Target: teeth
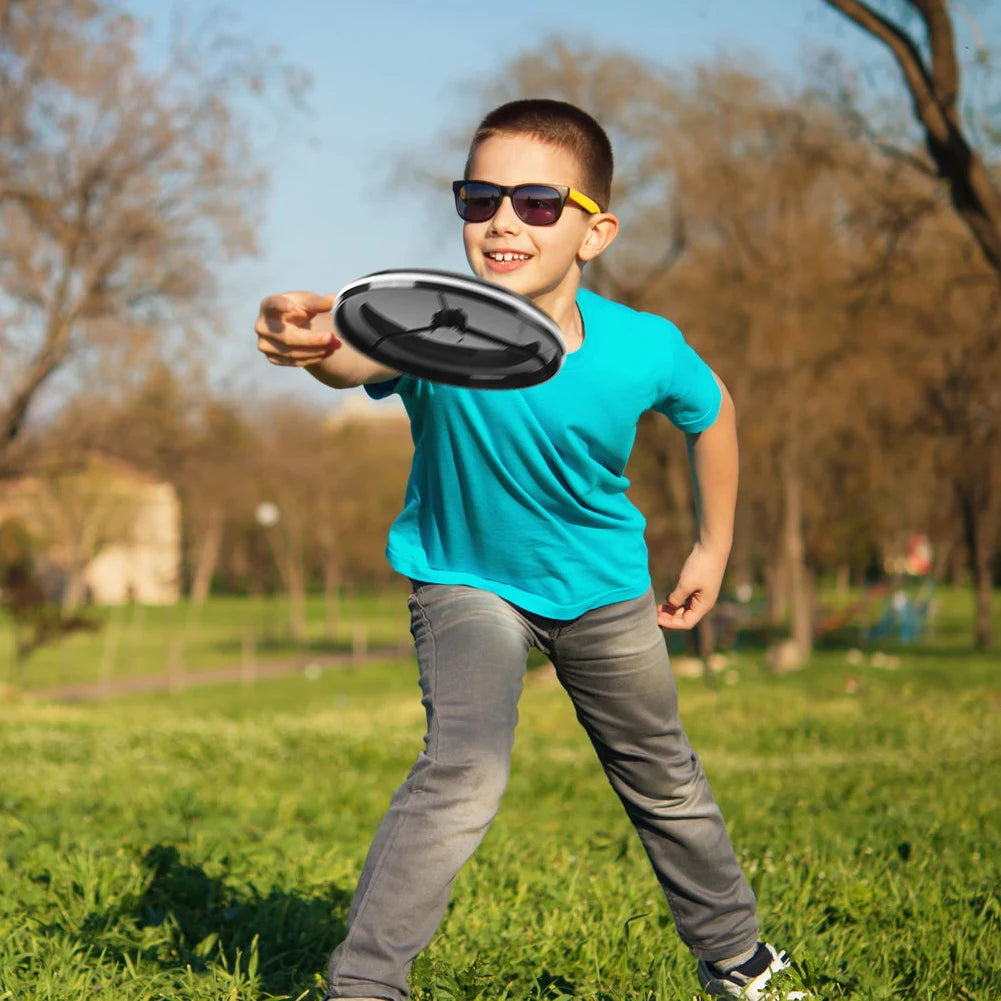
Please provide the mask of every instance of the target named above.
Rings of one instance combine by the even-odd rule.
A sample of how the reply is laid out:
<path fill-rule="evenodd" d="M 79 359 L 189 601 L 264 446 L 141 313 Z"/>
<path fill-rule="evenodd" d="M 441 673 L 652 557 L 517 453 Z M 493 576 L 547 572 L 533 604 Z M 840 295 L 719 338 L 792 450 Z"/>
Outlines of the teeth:
<path fill-rule="evenodd" d="M 489 253 L 487 256 L 497 261 L 508 262 L 518 260 L 529 260 L 529 255 L 525 254 L 509 253 Z"/>

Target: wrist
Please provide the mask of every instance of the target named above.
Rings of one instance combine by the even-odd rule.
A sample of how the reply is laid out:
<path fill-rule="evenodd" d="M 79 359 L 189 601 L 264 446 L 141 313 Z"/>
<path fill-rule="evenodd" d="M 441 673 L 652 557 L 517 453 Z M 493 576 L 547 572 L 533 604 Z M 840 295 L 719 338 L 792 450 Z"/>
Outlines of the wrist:
<path fill-rule="evenodd" d="M 728 560 L 732 545 L 732 533 L 716 534 L 701 533 L 696 543 L 696 548 L 708 556 L 712 557 L 724 563 Z"/>

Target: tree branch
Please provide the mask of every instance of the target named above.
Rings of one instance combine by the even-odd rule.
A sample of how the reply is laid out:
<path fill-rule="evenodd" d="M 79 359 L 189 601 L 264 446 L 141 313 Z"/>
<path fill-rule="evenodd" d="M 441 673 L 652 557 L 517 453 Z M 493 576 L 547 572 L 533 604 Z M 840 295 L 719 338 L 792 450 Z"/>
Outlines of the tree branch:
<path fill-rule="evenodd" d="M 861 0 L 823 0 L 823 2 L 839 11 L 889 48 L 902 71 L 919 120 L 937 141 L 944 144 L 949 140 L 950 122 L 939 102 L 932 78 L 914 41 L 897 26 Z"/>
<path fill-rule="evenodd" d="M 931 41 L 934 77 L 925 64 L 915 41 L 896 25 L 860 0 L 823 0 L 888 47 L 902 70 L 918 121 L 924 128 L 927 146 L 940 176 L 948 182 L 954 208 L 970 230 L 992 268 L 1001 276 L 1001 196 L 986 165 L 970 145 L 961 128 L 956 107 L 959 78 L 955 61 L 953 34 L 945 0 L 909 0 L 924 20 Z"/>
<path fill-rule="evenodd" d="M 947 5 L 943 0 L 911 0 L 923 17 L 927 30 L 932 53 L 932 68 L 933 88 L 939 102 L 952 118 L 955 114 L 956 106 L 959 91 L 959 71 L 955 51 L 954 35 Z"/>

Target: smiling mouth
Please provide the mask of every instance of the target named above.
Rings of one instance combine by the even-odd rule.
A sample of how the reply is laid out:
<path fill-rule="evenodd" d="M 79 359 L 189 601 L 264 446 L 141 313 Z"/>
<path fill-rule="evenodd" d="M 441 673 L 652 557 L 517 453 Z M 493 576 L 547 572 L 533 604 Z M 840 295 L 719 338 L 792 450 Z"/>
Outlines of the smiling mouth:
<path fill-rule="evenodd" d="M 483 255 L 492 261 L 504 262 L 525 261 L 530 259 L 531 255 L 513 252 L 487 252 Z"/>

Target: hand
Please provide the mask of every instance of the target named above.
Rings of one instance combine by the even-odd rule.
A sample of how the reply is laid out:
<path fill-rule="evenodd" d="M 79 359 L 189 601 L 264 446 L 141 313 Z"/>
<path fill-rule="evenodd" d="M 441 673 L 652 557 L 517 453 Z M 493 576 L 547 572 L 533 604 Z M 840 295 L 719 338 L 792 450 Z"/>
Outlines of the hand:
<path fill-rule="evenodd" d="M 319 295 L 311 292 L 298 291 L 269 296 L 262 300 L 255 327 L 258 338 L 258 348 L 273 365 L 304 367 L 322 362 L 341 346 L 342 342 L 334 332 L 332 310 L 335 302 L 333 295 Z"/>
<path fill-rule="evenodd" d="M 719 554 L 697 543 L 683 566 L 677 585 L 658 608 L 657 622 L 663 628 L 677 630 L 691 630 L 715 605 L 719 594 L 726 565 L 728 553 Z"/>

